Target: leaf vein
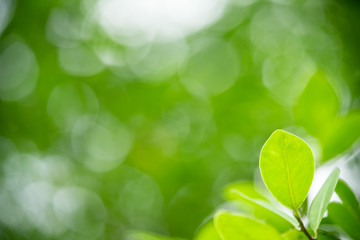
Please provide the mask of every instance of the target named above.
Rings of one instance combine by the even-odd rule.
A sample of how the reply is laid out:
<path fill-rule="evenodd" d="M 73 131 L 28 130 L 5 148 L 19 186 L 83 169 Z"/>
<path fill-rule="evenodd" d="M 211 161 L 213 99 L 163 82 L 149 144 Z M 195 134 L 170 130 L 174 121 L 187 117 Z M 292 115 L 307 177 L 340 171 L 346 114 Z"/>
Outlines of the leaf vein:
<path fill-rule="evenodd" d="M 292 185 L 290 177 L 290 173 L 289 169 L 287 156 L 284 148 L 283 143 L 281 140 L 280 143 L 284 158 L 285 162 L 286 169 L 287 173 L 287 177 L 289 189 L 290 194 L 292 203 L 293 209 L 296 209 L 295 204 L 295 202 L 292 190 Z"/>

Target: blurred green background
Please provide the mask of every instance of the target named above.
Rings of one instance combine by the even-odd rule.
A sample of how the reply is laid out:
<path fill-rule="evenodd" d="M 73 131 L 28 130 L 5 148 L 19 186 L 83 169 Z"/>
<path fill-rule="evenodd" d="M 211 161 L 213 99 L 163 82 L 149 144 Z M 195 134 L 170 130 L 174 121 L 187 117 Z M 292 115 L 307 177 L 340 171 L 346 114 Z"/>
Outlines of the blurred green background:
<path fill-rule="evenodd" d="M 259 179 L 258 156 L 264 142 L 275 129 L 285 129 L 301 137 L 311 144 L 318 166 L 340 165 L 344 177 L 360 196 L 360 161 L 358 157 L 360 129 L 360 2 L 348 0 L 258 0 L 62 0 L 52 1 L 0 0 L 0 239 L 122 239 L 130 240 L 155 239 L 145 233 L 178 238 L 193 239 L 202 223 L 224 202 L 221 193 L 226 184 L 235 181 Z"/>

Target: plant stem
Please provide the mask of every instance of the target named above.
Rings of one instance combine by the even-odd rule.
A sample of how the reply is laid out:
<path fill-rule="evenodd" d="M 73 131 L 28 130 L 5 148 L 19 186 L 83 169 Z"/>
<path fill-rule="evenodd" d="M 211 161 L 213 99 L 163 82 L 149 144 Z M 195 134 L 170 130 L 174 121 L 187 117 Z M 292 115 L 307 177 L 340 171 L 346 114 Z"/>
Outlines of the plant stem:
<path fill-rule="evenodd" d="M 300 225 L 301 230 L 309 239 L 310 240 L 317 240 L 317 237 L 312 237 L 308 231 L 307 230 L 303 223 L 299 213 L 296 209 L 293 213 L 295 217 L 298 221 Z"/>

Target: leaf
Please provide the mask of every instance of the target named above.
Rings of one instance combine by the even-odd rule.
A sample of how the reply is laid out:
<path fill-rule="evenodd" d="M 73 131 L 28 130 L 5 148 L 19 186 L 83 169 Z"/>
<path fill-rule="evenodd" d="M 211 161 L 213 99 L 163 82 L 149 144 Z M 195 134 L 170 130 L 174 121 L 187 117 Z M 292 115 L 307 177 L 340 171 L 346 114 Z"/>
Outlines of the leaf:
<path fill-rule="evenodd" d="M 289 231 L 283 234 L 282 233 L 282 237 L 286 240 L 308 240 L 307 236 L 302 232 L 295 229 L 293 229 Z"/>
<path fill-rule="evenodd" d="M 302 232 L 295 229 L 293 229 L 283 234 L 282 237 L 286 240 L 308 240 L 308 237 Z M 338 238 L 331 233 L 324 232 L 320 232 L 319 234 L 318 232 L 317 240 L 337 240 L 340 238 Z"/>
<path fill-rule="evenodd" d="M 309 224 L 311 229 L 316 233 L 322 219 L 335 189 L 339 177 L 340 171 L 338 168 L 335 168 L 326 180 L 312 202 L 309 211 Z"/>
<path fill-rule="evenodd" d="M 277 208 L 267 201 L 267 199 L 257 192 L 255 190 L 253 184 L 245 182 L 241 183 L 232 184 L 226 187 L 224 191 L 225 198 L 228 200 L 235 200 L 241 202 L 242 210 L 247 213 L 253 213 L 256 219 L 263 220 L 277 228 L 280 232 L 284 232 L 290 229 L 298 226 L 297 220 Z M 243 206 L 247 204 L 252 206 Z"/>
<path fill-rule="evenodd" d="M 265 143 L 261 151 L 260 158 L 260 166 L 261 174 L 266 186 L 279 202 L 291 209 L 295 210 L 299 208 L 306 197 L 310 188 L 314 174 L 314 158 L 310 148 L 301 138 L 282 130 L 276 130 Z"/>
<path fill-rule="evenodd" d="M 359 139 L 360 135 L 360 129 L 359 125 L 360 121 L 360 111 L 354 111 L 349 113 L 343 117 L 337 119 L 323 131 L 322 135 L 319 138 L 321 143 L 323 147 L 323 151 L 322 153 L 323 157 L 323 161 L 329 160 L 338 155 L 343 153 L 347 150 Z"/>
<path fill-rule="evenodd" d="M 359 203 L 354 193 L 351 189 L 343 180 L 339 179 L 339 180 L 335 189 L 336 194 L 338 195 L 342 202 L 344 206 L 346 206 L 354 211 L 354 212 L 360 219 L 360 208 Z"/>
<path fill-rule="evenodd" d="M 202 226 L 196 235 L 194 239 L 195 240 L 221 240 L 221 239 L 215 228 L 213 220 L 211 220 Z"/>
<path fill-rule="evenodd" d="M 125 240 L 183 240 L 185 239 L 175 238 L 165 237 L 161 236 L 146 232 L 140 231 L 130 231 L 125 234 Z"/>
<path fill-rule="evenodd" d="M 224 188 L 224 195 L 227 200 L 235 200 L 239 199 L 239 195 L 238 192 L 242 193 L 241 194 L 253 199 L 261 199 L 267 201 L 266 197 L 265 197 L 257 190 L 252 182 L 236 182 L 228 185 Z M 240 198 L 242 198 L 241 195 Z"/>
<path fill-rule="evenodd" d="M 281 240 L 283 239 L 278 231 L 271 226 L 257 221 L 251 218 L 236 214 L 228 212 L 221 212 L 216 215 L 214 220 L 215 226 L 219 234 L 223 240 L 258 240 L 260 239 L 265 240 Z"/>
<path fill-rule="evenodd" d="M 300 216 L 304 216 L 307 215 L 308 205 L 308 198 L 306 198 L 302 204 L 299 209 L 299 212 Z"/>
<path fill-rule="evenodd" d="M 319 130 L 326 127 L 326 123 L 333 120 L 336 116 L 340 105 L 338 97 L 332 85 L 328 80 L 328 76 L 322 71 L 318 71 L 309 81 L 305 89 L 293 109 L 295 120 L 296 123 L 305 127 L 312 135 L 316 136 Z"/>
<path fill-rule="evenodd" d="M 339 240 L 341 239 L 331 234 L 325 233 L 318 233 L 318 235 L 317 240 Z"/>
<path fill-rule="evenodd" d="M 329 204 L 328 209 L 328 217 L 331 221 L 331 222 L 339 227 L 347 234 L 352 238 L 355 239 L 360 239 L 360 222 L 356 217 L 352 211 L 351 211 L 342 204 L 335 202 L 333 202 Z"/>

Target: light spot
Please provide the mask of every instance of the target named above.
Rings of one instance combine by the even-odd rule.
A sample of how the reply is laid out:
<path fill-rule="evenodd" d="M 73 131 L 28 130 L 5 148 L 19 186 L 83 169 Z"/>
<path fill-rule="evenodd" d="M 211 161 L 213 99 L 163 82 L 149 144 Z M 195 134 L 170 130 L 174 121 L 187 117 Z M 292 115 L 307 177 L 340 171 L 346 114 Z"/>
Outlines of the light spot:
<path fill-rule="evenodd" d="M 0 0 L 0 36 L 7 26 L 11 20 L 15 7 L 15 5 L 13 1 L 11 0 Z"/>
<path fill-rule="evenodd" d="M 95 239 L 102 234 L 104 228 L 104 224 L 107 217 L 107 213 L 103 203 L 99 196 L 95 193 L 86 189 L 73 186 L 75 187 L 66 187 L 59 190 L 54 194 L 53 203 L 54 209 L 56 216 L 62 224 L 76 233 L 86 236 L 89 239 Z"/>
<path fill-rule="evenodd" d="M 131 149 L 133 142 L 133 136 L 126 126 L 117 119 L 111 115 L 106 113 L 102 113 L 95 122 L 91 116 L 83 116 L 77 121 L 72 131 L 71 143 L 77 159 L 83 163 L 92 170 L 102 172 L 110 170 L 118 166 L 125 158 Z"/>
<path fill-rule="evenodd" d="M 99 103 L 97 98 L 94 92 L 88 85 L 84 84 L 68 84 L 66 85 L 60 85 L 54 88 L 51 93 L 47 105 L 47 111 L 49 115 L 52 119 L 61 129 L 65 130 L 69 130 L 73 125 L 78 118 L 85 114 L 96 114 L 99 109 Z"/>
<path fill-rule="evenodd" d="M 8 101 L 17 101 L 23 98 L 31 93 L 35 87 L 38 76 L 39 68 L 35 57 L 31 49 L 25 44 L 19 41 L 13 43 L 9 46 L 1 53 L 0 58 L 0 96 L 3 100 Z"/>
<path fill-rule="evenodd" d="M 200 48 L 189 60 L 185 69 L 180 74 L 180 81 L 189 92 L 195 95 L 202 96 L 210 94 L 211 95 L 219 94 L 230 88 L 236 81 L 239 75 L 240 64 L 236 53 L 233 47 L 225 41 L 218 39 L 207 39 L 207 41 L 201 44 Z"/>
<path fill-rule="evenodd" d="M 109 36 L 115 41 L 129 45 L 139 45 L 153 41 L 154 38 L 167 41 L 170 40 L 180 39 L 190 34 L 200 30 L 216 21 L 222 14 L 227 1 L 225 0 L 199 0 L 195 1 L 189 0 L 120 0 L 99 0 L 94 7 L 95 17 L 99 22 Z"/>
<path fill-rule="evenodd" d="M 77 45 L 79 46 L 65 48 L 61 47 L 58 48 L 58 54 L 60 65 L 64 70 L 68 74 L 76 76 L 81 76 L 86 77 L 94 75 L 101 72 L 104 68 L 103 64 L 97 56 L 92 49 L 87 46 L 83 45 Z"/>
<path fill-rule="evenodd" d="M 187 54 L 187 44 L 183 41 L 175 41 L 177 42 L 155 43 L 135 48 L 127 48 L 126 55 L 126 60 L 134 74 L 140 78 L 144 80 L 160 81 L 168 78 L 176 74 L 185 61 Z"/>

